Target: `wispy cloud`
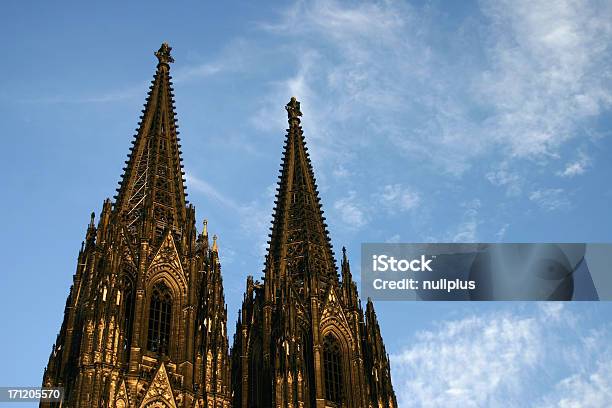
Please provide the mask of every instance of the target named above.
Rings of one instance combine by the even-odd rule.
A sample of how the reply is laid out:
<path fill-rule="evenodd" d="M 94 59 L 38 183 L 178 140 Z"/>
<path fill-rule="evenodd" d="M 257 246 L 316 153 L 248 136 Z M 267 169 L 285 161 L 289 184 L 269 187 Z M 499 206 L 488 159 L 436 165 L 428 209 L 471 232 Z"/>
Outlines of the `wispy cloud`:
<path fill-rule="evenodd" d="M 184 175 L 188 186 L 203 194 L 207 197 L 235 211 L 239 210 L 243 207 L 237 203 L 230 197 L 220 192 L 208 182 L 195 176 L 188 172 Z"/>
<path fill-rule="evenodd" d="M 377 194 L 378 200 L 384 208 L 386 208 L 390 213 L 403 212 L 414 209 L 420 205 L 421 199 L 420 194 L 412 189 L 404 187 L 400 184 L 389 184 L 382 187 L 382 190 Z"/>
<path fill-rule="evenodd" d="M 589 371 L 576 373 L 562 380 L 556 385 L 554 390 L 545 398 L 540 406 L 543 408 L 571 408 L 575 407 L 586 408 L 596 408 L 609 406 L 612 402 L 612 359 L 612 355 L 607 355 L 603 356 L 596 361 L 593 369 Z"/>
<path fill-rule="evenodd" d="M 516 196 L 521 194 L 523 186 L 524 180 L 519 174 L 518 172 L 513 171 L 508 168 L 508 163 L 503 163 L 500 165 L 496 166 L 496 168 L 485 175 L 486 178 L 491 184 L 505 188 L 507 196 Z"/>
<path fill-rule="evenodd" d="M 420 7 L 398 2 L 351 3 L 315 0 L 311 2 L 299 1 L 284 10 L 276 21 L 262 23 L 261 28 L 282 39 L 283 46 L 295 51 L 296 68 L 293 76 L 279 82 L 273 93 L 274 107 L 281 103 L 277 91 L 304 93 L 307 134 L 325 135 L 315 143 L 325 153 L 332 169 L 342 160 L 333 156 L 374 148 L 382 143 L 393 145 L 392 159 L 407 157 L 409 163 L 417 162 L 441 171 L 438 176 L 460 177 L 476 167 L 476 175 L 504 188 L 508 197 L 519 197 L 525 188 L 540 190 L 536 174 L 558 174 L 569 177 L 583 173 L 589 162 L 579 160 L 569 163 L 561 173 L 556 167 L 570 140 L 591 137 L 589 120 L 612 108 L 612 78 L 607 69 L 612 60 L 608 44 L 612 42 L 612 7 L 598 2 L 576 1 L 526 1 L 484 0 L 477 3 L 481 18 L 467 18 L 454 25 L 442 45 L 435 27 L 448 22 L 444 13 L 435 7 Z M 254 119 L 262 126 L 270 126 L 270 109 L 263 109 Z M 350 126 L 357 119 L 359 127 Z"/>
<path fill-rule="evenodd" d="M 391 356 L 394 379 L 398 393 L 398 405 L 404 407 L 476 407 L 480 406 L 499 407 L 521 406 L 512 398 L 504 399 L 504 395 L 514 395 L 521 391 L 520 379 L 524 379 L 536 362 L 541 351 L 542 341 L 541 329 L 535 319 L 510 315 L 501 314 L 493 316 L 469 317 L 459 320 L 442 322 L 437 330 L 421 332 L 413 343 L 401 352 Z"/>
<path fill-rule="evenodd" d="M 491 63 L 486 71 L 482 73 L 477 85 L 480 92 L 495 108 L 495 114 L 486 120 L 494 138 L 505 141 L 512 155 L 538 157 L 556 155 L 561 144 L 569 139 L 577 136 L 577 128 L 583 119 L 592 117 L 611 105 L 610 77 L 603 68 L 611 61 L 606 47 L 612 38 L 612 28 L 609 23 L 610 7 L 597 2 L 575 1 L 561 1 L 553 3 L 542 1 L 483 1 L 482 10 L 491 22 L 488 32 L 495 41 L 486 51 Z"/>
<path fill-rule="evenodd" d="M 213 61 L 215 62 L 205 63 L 201 64 L 192 66 L 187 66 L 183 68 L 178 70 L 173 76 L 173 83 L 180 83 L 187 82 L 194 79 L 199 78 L 203 78 L 215 75 L 225 70 L 226 66 L 220 61 Z"/>
<path fill-rule="evenodd" d="M 495 236 L 498 242 L 500 242 L 504 240 L 505 236 L 510 225 L 509 223 L 505 223 L 496 233 Z"/>
<path fill-rule="evenodd" d="M 348 195 L 334 202 L 334 208 L 342 220 L 348 228 L 358 229 L 367 224 L 368 220 L 365 212 L 357 201 L 355 191 L 349 191 Z"/>
<path fill-rule="evenodd" d="M 610 355 L 612 348 L 604 339 L 612 334 L 609 326 L 600 327 L 598 337 L 594 339 L 592 331 L 581 325 L 584 319 L 565 319 L 575 313 L 554 302 L 545 302 L 533 311 L 521 311 L 517 308 L 504 310 L 437 322 L 434 328 L 418 333 L 401 352 L 391 355 L 392 371 L 399 406 L 406 407 L 521 407 L 526 406 L 555 407 L 607 407 L 612 401 L 612 367 Z"/>
<path fill-rule="evenodd" d="M 478 227 L 481 222 L 479 218 L 479 213 L 481 206 L 481 201 L 478 199 L 474 199 L 470 201 L 463 203 L 464 210 L 461 221 L 458 226 L 447 232 L 446 241 L 450 240 L 452 242 L 476 242 L 478 235 Z"/>
<path fill-rule="evenodd" d="M 580 175 L 584 174 L 588 168 L 591 164 L 591 160 L 589 156 L 584 152 L 580 152 L 577 159 L 568 163 L 567 164 L 564 170 L 557 173 L 559 176 L 569 178 Z"/>
<path fill-rule="evenodd" d="M 228 209 L 240 219 L 240 227 L 243 234 L 247 234 L 255 244 L 255 251 L 260 255 L 264 256 L 267 246 L 266 240 L 267 234 L 267 230 L 270 225 L 271 217 L 269 206 L 270 193 L 269 189 L 261 197 L 263 202 L 256 200 L 246 203 L 241 203 L 229 196 L 221 192 L 208 182 L 187 172 L 185 176 L 188 186 L 224 208 Z"/>
<path fill-rule="evenodd" d="M 567 317 L 567 315 L 564 316 L 564 304 L 560 302 L 538 302 L 538 306 L 543 315 L 545 319 L 552 319 L 558 321 L 563 317 Z"/>
<path fill-rule="evenodd" d="M 536 204 L 543 210 L 550 211 L 560 210 L 569 208 L 571 205 L 568 195 L 564 189 L 560 188 L 550 188 L 546 189 L 536 190 L 530 193 L 529 199 Z"/>
<path fill-rule="evenodd" d="M 240 40 L 232 43 L 225 49 L 223 53 L 214 60 L 208 62 L 189 65 L 184 65 L 172 70 L 173 84 L 184 84 L 194 80 L 244 69 L 245 64 L 240 63 L 241 51 L 244 45 Z M 89 94 L 83 95 L 76 94 L 72 95 L 66 94 L 62 95 L 44 96 L 33 98 L 19 100 L 23 103 L 44 104 L 71 104 L 94 103 L 108 103 L 139 98 L 143 98 L 151 83 L 148 80 L 110 90 L 106 89 L 97 92 L 93 91 Z"/>

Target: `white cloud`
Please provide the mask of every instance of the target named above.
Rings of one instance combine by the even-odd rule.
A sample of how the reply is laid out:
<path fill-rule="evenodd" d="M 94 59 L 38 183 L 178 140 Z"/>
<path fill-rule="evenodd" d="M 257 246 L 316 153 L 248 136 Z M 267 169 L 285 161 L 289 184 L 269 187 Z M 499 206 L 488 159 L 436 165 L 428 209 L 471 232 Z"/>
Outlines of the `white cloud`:
<path fill-rule="evenodd" d="M 394 213 L 398 211 L 402 212 L 414 209 L 420 205 L 421 198 L 419 193 L 409 188 L 404 187 L 400 184 L 389 184 L 384 186 L 378 196 L 380 202 L 390 213 Z"/>
<path fill-rule="evenodd" d="M 482 10 L 491 23 L 488 32 L 494 42 L 486 52 L 491 64 L 478 81 L 478 89 L 495 110 L 495 114 L 486 120 L 491 136 L 509 146 L 512 156 L 540 156 L 557 155 L 557 150 L 562 143 L 576 135 L 577 127 L 581 120 L 589 118 L 610 107 L 612 103 L 611 79 L 604 67 L 609 66 L 610 60 L 608 45 L 612 39 L 612 27 L 609 23 L 611 12 L 610 6 L 599 2 L 564 0 L 555 2 L 524 0 L 518 2 L 502 0 L 498 1 L 482 1 Z"/>
<path fill-rule="evenodd" d="M 561 210 L 569 208 L 571 205 L 567 194 L 564 189 L 558 188 L 552 188 L 548 189 L 536 190 L 530 193 L 529 199 L 544 210 L 549 211 Z"/>
<path fill-rule="evenodd" d="M 459 225 L 450 230 L 446 235 L 445 240 L 453 242 L 477 242 L 477 233 L 478 227 L 481 222 L 478 215 L 481 207 L 481 202 L 479 199 L 475 199 L 461 204 L 464 209 L 461 221 Z"/>
<path fill-rule="evenodd" d="M 540 309 L 543 314 L 544 318 L 549 319 L 556 320 L 560 320 L 564 313 L 564 304 L 561 302 L 539 302 L 538 305 Z"/>
<path fill-rule="evenodd" d="M 540 328 L 536 320 L 532 318 L 523 318 L 510 315 L 493 315 L 491 316 L 472 317 L 442 323 L 437 330 L 421 332 L 412 344 L 399 353 L 391 356 L 394 380 L 398 399 L 398 405 L 402 407 L 444 407 L 519 406 L 512 398 L 502 399 L 502 395 L 512 395 L 521 391 L 520 381 L 534 365 L 541 351 L 542 336 Z"/>
<path fill-rule="evenodd" d="M 599 359 L 591 371 L 577 373 L 564 379 L 557 384 L 554 391 L 550 393 L 539 406 L 543 408 L 553 407 L 562 408 L 594 408 L 607 407 L 612 404 L 612 355 L 608 354 Z"/>
<path fill-rule="evenodd" d="M 499 229 L 495 235 L 496 239 L 500 242 L 503 241 L 510 224 L 506 223 Z"/>
<path fill-rule="evenodd" d="M 355 191 L 349 191 L 348 195 L 338 200 L 334 204 L 334 208 L 344 223 L 350 228 L 358 229 L 368 223 L 367 218 L 365 213 L 357 201 Z"/>
<path fill-rule="evenodd" d="M 559 176 L 569 178 L 580 175 L 584 174 L 588 168 L 591 164 L 591 160 L 587 154 L 583 152 L 580 152 L 576 160 L 568 163 L 567 164 L 564 170 L 557 173 Z"/>
<path fill-rule="evenodd" d="M 519 174 L 508 169 L 507 163 L 504 163 L 496 169 L 488 172 L 485 176 L 490 183 L 496 186 L 505 187 L 506 189 L 506 194 L 509 196 L 516 196 L 520 194 L 522 190 L 523 179 L 519 175 Z"/>
<path fill-rule="evenodd" d="M 416 334 L 401 352 L 391 355 L 392 373 L 399 407 L 522 407 L 526 406 L 547 407 L 603 407 L 612 405 L 612 349 L 608 340 L 612 332 L 611 327 L 605 324 L 594 330 L 588 330 L 585 316 L 575 319 L 574 313 L 581 310 L 587 314 L 582 306 L 574 306 L 571 312 L 562 302 L 540 302 L 535 312 L 515 307 L 512 312 L 502 310 L 436 323 L 433 328 Z"/>
<path fill-rule="evenodd" d="M 311 114 L 318 133 L 325 134 L 324 144 L 339 143 L 344 149 L 328 149 L 331 154 L 374 145 L 382 138 L 396 146 L 396 154 L 419 158 L 451 174 L 461 175 L 484 157 L 502 156 L 503 161 L 530 160 L 541 164 L 548 158 L 558 157 L 565 141 L 589 132 L 578 132 L 588 119 L 612 107 L 612 81 L 607 69 L 611 62 L 608 44 L 612 42 L 611 7 L 603 3 L 580 1 L 510 1 L 484 0 L 479 3 L 484 20 L 468 19 L 460 23 L 458 31 L 450 33 L 443 46 L 439 46 L 437 26 L 446 17 L 434 7 L 421 8 L 398 2 L 387 1 L 360 3 L 315 0 L 310 2 L 299 1 L 285 11 L 279 21 L 260 25 L 267 31 L 279 37 L 294 50 L 299 64 L 296 75 L 286 81 L 284 87 L 305 92 Z M 492 183 L 506 186 L 511 196 L 521 189 L 515 174 L 497 172 L 486 175 Z M 351 132 L 350 143 L 339 140 L 345 125 L 356 118 L 361 126 Z M 485 34 L 486 41 L 472 42 Z M 318 55 L 313 64 L 310 55 Z M 269 122 L 270 115 L 260 117 Z"/>
<path fill-rule="evenodd" d="M 316 115 L 317 104 L 312 103 L 313 93 L 309 79 L 315 63 L 319 56 L 318 52 L 312 50 L 303 53 L 296 58 L 297 66 L 297 70 L 294 75 L 284 80 L 275 81 L 271 83 L 271 92 L 263 98 L 259 109 L 251 118 L 251 122 L 257 129 L 265 131 L 283 131 L 287 126 L 286 114 L 282 114 L 283 107 L 288 103 L 290 98 L 294 95 L 302 104 L 302 111 L 308 112 L 307 120 L 309 116 Z"/>

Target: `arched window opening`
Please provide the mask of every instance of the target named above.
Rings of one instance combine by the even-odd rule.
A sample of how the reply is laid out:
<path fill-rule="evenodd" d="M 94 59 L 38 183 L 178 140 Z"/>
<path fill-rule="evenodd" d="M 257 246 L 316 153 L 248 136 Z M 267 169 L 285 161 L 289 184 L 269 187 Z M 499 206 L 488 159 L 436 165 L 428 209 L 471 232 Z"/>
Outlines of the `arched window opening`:
<path fill-rule="evenodd" d="M 343 384 L 342 361 L 342 356 L 339 342 L 331 335 L 327 335 L 324 340 L 324 375 L 325 383 L 326 399 L 331 402 L 340 403 L 343 401 Z"/>
<path fill-rule="evenodd" d="M 147 346 L 148 350 L 158 353 L 160 355 L 165 355 L 168 353 L 169 345 L 171 322 L 172 300 L 171 294 L 169 289 L 164 283 L 160 283 L 153 288 L 150 305 L 149 313 L 148 336 Z"/>
<path fill-rule="evenodd" d="M 125 352 L 125 361 L 129 361 L 129 354 L 131 346 L 132 336 L 134 301 L 134 292 L 131 280 L 124 278 L 123 291 L 120 301 L 122 302 L 123 306 L 124 319 L 123 320 L 123 331 L 124 335 L 123 340 L 123 348 Z"/>

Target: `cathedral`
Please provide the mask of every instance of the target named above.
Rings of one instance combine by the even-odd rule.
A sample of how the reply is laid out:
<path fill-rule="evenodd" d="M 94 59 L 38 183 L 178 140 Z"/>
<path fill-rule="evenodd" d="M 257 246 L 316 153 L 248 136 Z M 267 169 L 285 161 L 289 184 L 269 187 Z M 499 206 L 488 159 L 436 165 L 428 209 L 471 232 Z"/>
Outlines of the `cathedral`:
<path fill-rule="evenodd" d="M 391 380 L 390 367 L 372 302 L 368 300 L 364 314 L 344 247 L 338 271 L 300 121 L 300 103 L 293 97 L 286 107 L 289 121 L 262 283 L 249 276 L 230 351 L 227 333 L 227 313 L 216 237 L 209 238 L 206 220 L 198 232 L 194 206 L 187 201 L 179 135 L 170 73 L 171 49 L 165 42 L 156 53 L 158 64 L 114 200 L 106 199 L 96 225 L 93 213 L 79 254 L 59 333 L 43 376 L 43 387 L 64 387 L 64 400 L 60 403 L 40 403 L 45 407 L 227 408 L 282 407 L 397 407 Z"/>

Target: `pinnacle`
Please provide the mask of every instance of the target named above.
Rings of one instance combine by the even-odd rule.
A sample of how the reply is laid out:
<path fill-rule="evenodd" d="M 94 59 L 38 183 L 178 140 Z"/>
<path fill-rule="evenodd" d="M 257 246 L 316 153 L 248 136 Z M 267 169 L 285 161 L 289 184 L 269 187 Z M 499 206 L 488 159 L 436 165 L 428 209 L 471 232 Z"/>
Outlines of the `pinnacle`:
<path fill-rule="evenodd" d="M 155 55 L 158 59 L 160 64 L 167 64 L 175 62 L 173 58 L 170 54 L 170 53 L 172 49 L 167 42 L 164 42 L 158 51 L 154 53 Z"/>

